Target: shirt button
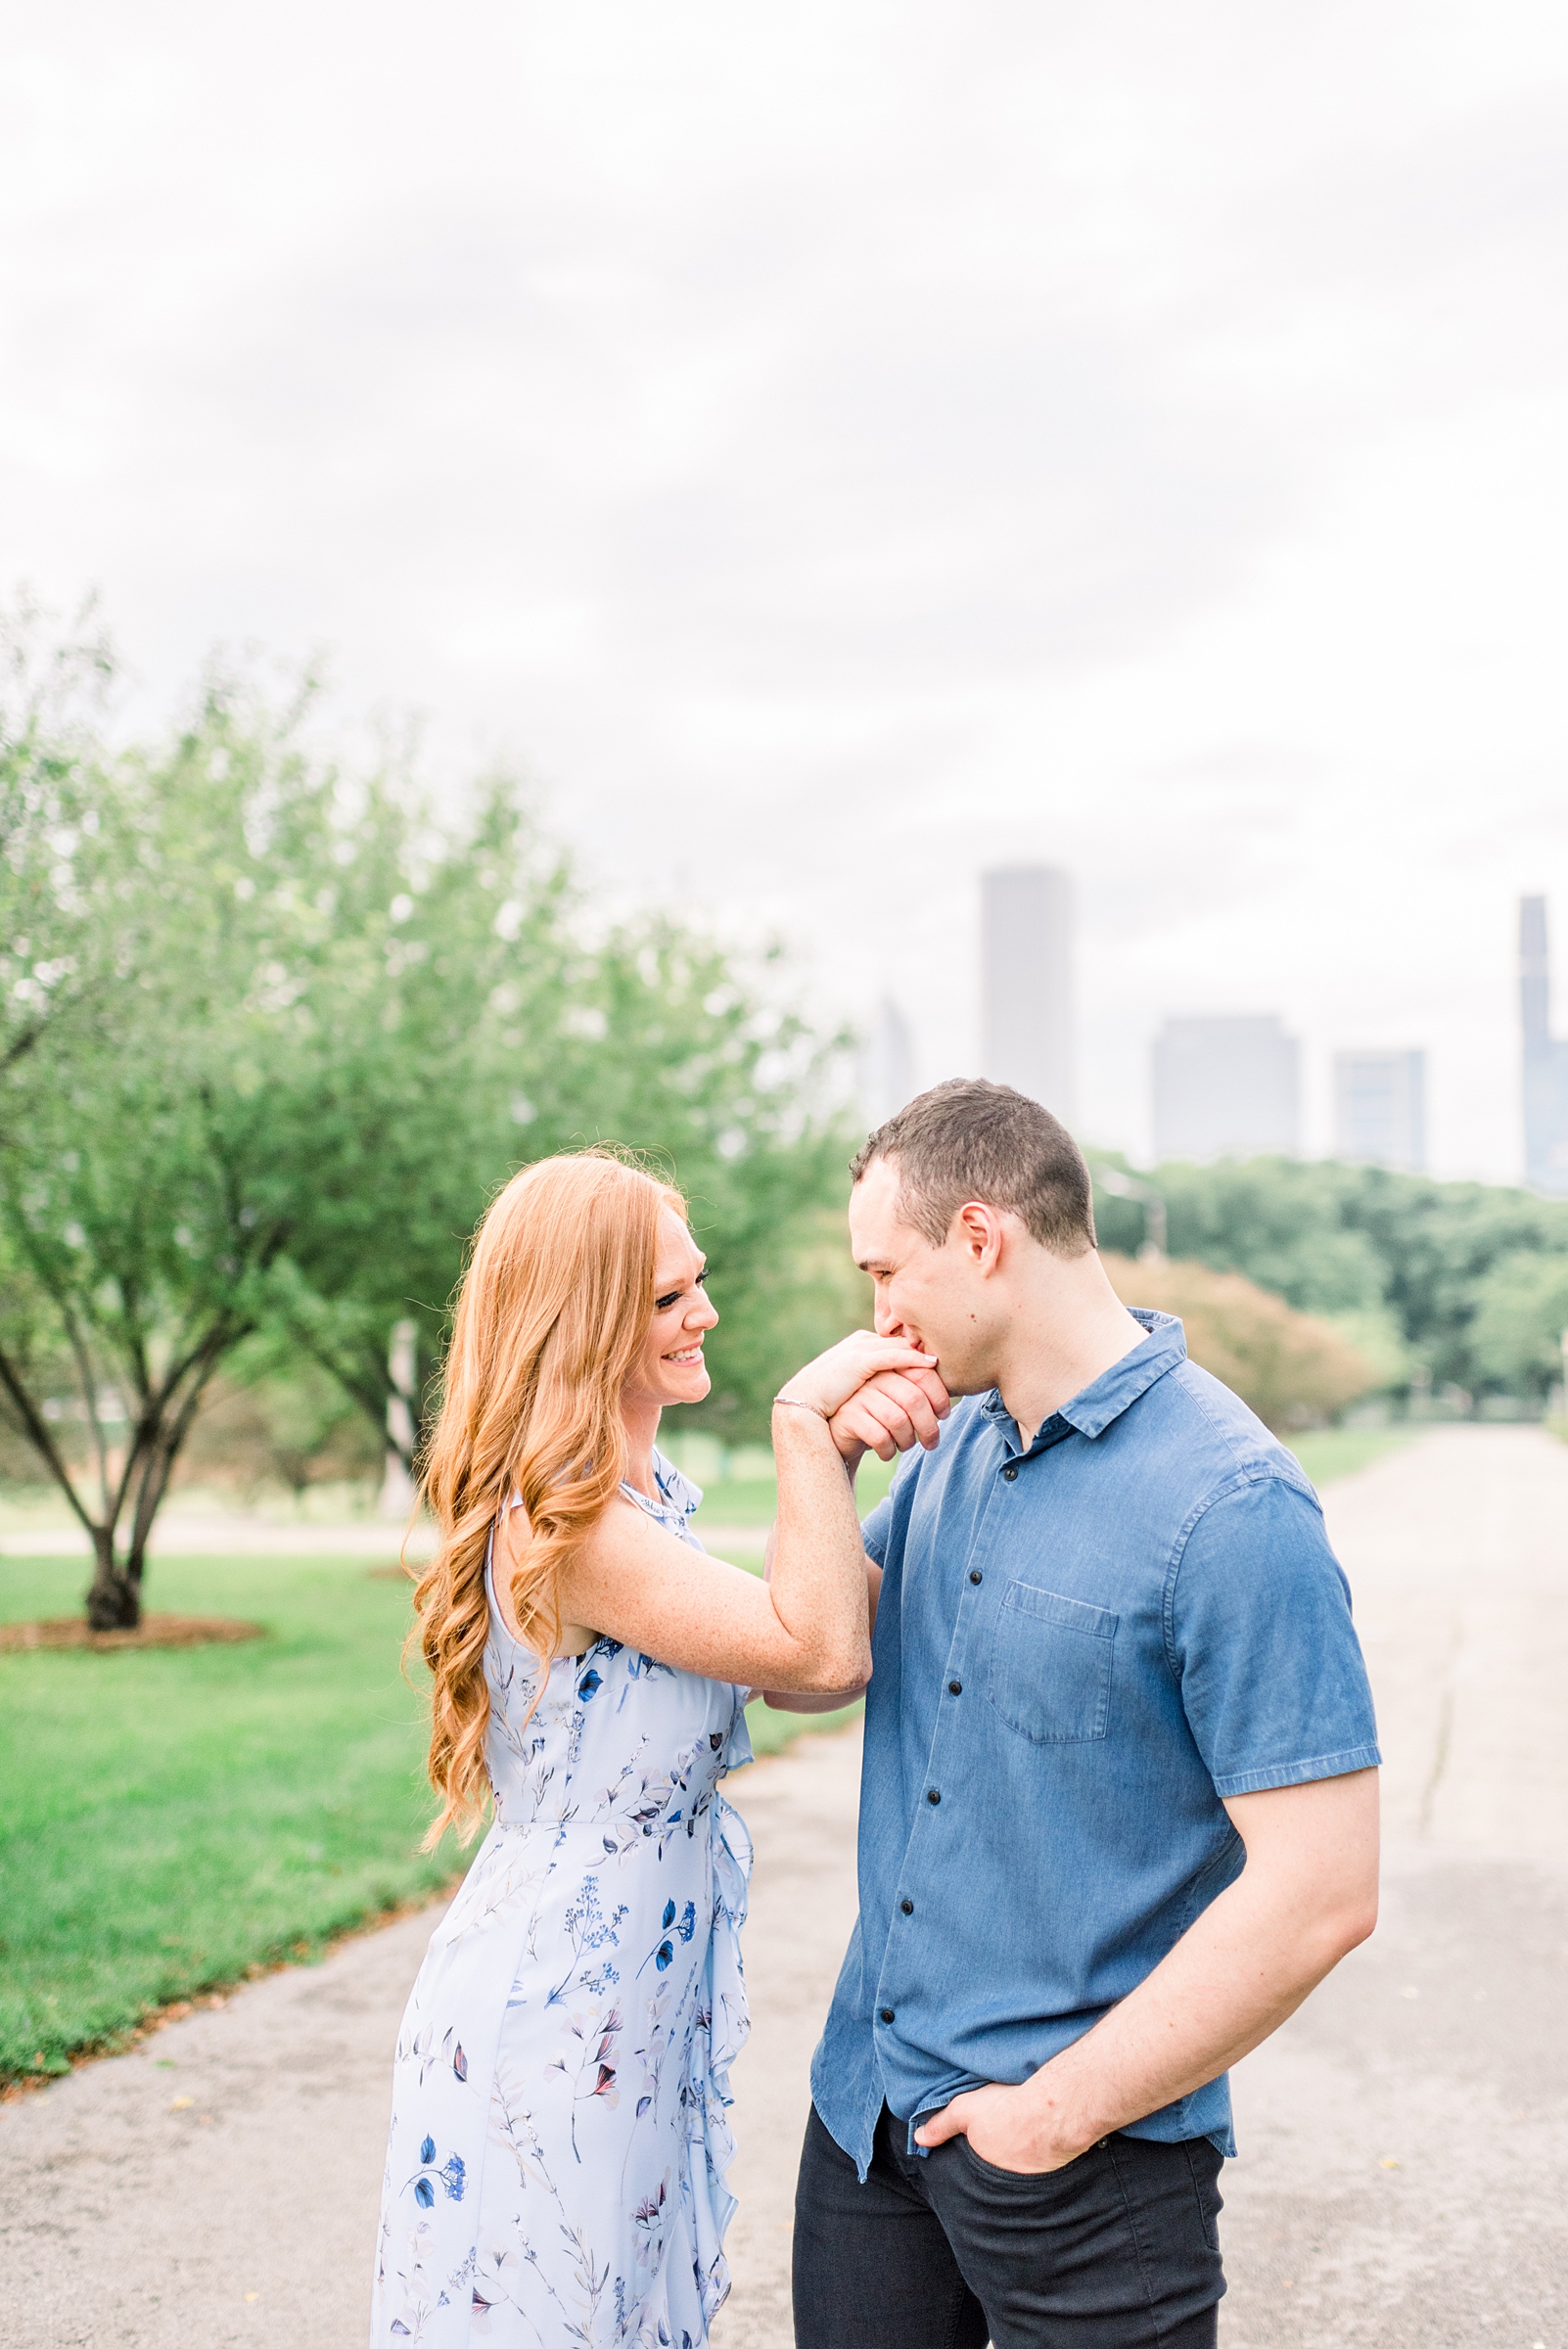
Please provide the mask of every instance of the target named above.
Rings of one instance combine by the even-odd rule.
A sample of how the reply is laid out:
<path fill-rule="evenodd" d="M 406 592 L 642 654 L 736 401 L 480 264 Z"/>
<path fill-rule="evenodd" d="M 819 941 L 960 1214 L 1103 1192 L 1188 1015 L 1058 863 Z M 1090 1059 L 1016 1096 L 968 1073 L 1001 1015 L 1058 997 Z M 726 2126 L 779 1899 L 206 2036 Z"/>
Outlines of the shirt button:
<path fill-rule="evenodd" d="M 908 1915 L 913 1913 L 914 1903 L 907 1899 L 903 1899 L 899 1905 L 902 1914 Z"/>
<path fill-rule="evenodd" d="M 1016 1480 L 1018 1471 L 1015 1464 L 1010 1463 L 1003 1468 L 1002 1474 L 1004 1480 L 1010 1483 Z"/>
<path fill-rule="evenodd" d="M 896 2018 L 896 2010 L 891 2007 L 885 2006 L 880 2009 L 880 2018 L 883 2023 L 892 2024 Z"/>
<path fill-rule="evenodd" d="M 978 1586 L 983 1582 L 983 1573 L 979 1570 L 971 1570 L 969 1576 L 970 1584 Z"/>
<path fill-rule="evenodd" d="M 962 1681 L 953 1678 L 947 1684 L 948 1692 L 956 1696 L 962 1693 Z"/>
<path fill-rule="evenodd" d="M 940 1790 L 933 1788 L 927 1791 L 926 1798 L 929 1805 L 938 1806 L 942 1800 Z"/>

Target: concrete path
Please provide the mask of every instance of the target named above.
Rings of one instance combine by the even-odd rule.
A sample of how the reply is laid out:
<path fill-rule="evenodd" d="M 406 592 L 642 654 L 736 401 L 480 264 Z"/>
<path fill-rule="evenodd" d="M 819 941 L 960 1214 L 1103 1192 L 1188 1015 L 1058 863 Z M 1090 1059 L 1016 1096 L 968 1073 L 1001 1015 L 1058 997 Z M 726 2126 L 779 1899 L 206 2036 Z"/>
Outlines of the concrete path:
<path fill-rule="evenodd" d="M 1568 1451 L 1534 1429 L 1444 1429 L 1327 1494 L 1331 1528 L 1352 1578 L 1381 1708 L 1391 1848 L 1383 1927 L 1236 2080 L 1241 2156 L 1227 2171 L 1225 2349 L 1568 2349 Z M 346 2349 L 361 2341 L 395 2020 L 433 1919 L 427 1914 L 346 1946 L 322 1967 L 276 1976 L 0 2113 L 0 2349 L 224 2349 L 241 2342 Z M 746 1952 L 757 2030 L 737 2069 L 740 2212 L 729 2237 L 737 2287 L 715 2330 L 715 2349 L 788 2349 L 789 2215 L 809 2054 L 853 1914 L 854 1735 L 809 1739 L 735 1781 L 760 1853 Z"/>

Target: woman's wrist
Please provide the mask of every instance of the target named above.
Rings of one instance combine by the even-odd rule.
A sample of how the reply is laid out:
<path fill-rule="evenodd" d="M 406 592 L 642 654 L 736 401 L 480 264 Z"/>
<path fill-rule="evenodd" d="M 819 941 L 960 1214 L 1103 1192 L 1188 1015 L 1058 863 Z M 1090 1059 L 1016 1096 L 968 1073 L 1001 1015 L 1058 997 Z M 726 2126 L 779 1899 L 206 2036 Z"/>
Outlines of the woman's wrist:
<path fill-rule="evenodd" d="M 782 1407 L 809 1411 L 826 1422 L 829 1415 L 820 1405 L 806 1398 L 789 1396 L 781 1391 L 772 1399 L 774 1407 Z"/>

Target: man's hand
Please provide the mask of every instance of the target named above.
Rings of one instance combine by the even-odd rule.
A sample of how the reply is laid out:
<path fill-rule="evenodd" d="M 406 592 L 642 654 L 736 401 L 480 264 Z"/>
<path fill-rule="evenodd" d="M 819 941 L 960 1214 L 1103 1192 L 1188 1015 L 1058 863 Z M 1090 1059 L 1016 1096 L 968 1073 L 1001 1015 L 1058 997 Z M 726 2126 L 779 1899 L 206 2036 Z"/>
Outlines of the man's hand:
<path fill-rule="evenodd" d="M 935 1367 L 881 1370 L 875 1373 L 831 1415 L 830 1432 L 838 1449 L 853 1468 L 869 1449 L 886 1462 L 918 1443 L 928 1450 L 935 1449 L 940 1437 L 940 1423 L 950 1412 L 950 1399 Z"/>
<path fill-rule="evenodd" d="M 900 1340 L 879 1337 L 868 1331 L 855 1331 L 805 1366 L 780 1390 L 780 1401 L 810 1405 L 830 1423 L 852 1397 L 877 1377 L 900 1374 L 907 1385 L 916 1377 L 929 1377 L 945 1406 L 945 1392 L 935 1377 L 937 1359 Z"/>
<path fill-rule="evenodd" d="M 915 2132 L 918 2143 L 934 2144 L 964 2131 L 982 2160 L 1034 2175 L 1063 2167 L 1091 2144 L 1189 2094 L 1242 2058 L 1279 2027 L 1336 1963 L 1374 1929 L 1377 1903 L 1378 1773 L 1371 1768 L 1330 1778 L 1226 1798 L 1225 1808 L 1247 1851 L 1243 1871 L 1198 1917 L 1151 1974 L 1095 2024 L 1018 2086 L 990 2085 L 958 2096 Z"/>
<path fill-rule="evenodd" d="M 976 2155 L 998 2169 L 1028 2175 L 1041 2175 L 1063 2168 L 1086 2149 L 1086 2143 L 1063 2140 L 1051 2126 L 1052 2116 L 1034 2109 L 1020 2088 L 993 2084 L 956 2096 L 942 2111 L 929 2115 L 915 2132 L 915 2142 L 930 2148 L 963 2133 Z"/>

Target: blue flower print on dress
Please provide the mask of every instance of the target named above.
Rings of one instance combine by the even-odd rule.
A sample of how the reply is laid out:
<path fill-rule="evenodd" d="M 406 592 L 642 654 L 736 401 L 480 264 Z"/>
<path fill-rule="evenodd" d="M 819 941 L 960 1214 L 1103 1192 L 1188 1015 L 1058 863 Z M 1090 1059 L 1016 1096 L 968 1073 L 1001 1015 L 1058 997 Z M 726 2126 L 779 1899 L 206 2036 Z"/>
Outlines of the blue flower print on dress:
<path fill-rule="evenodd" d="M 422 2208 L 429 2209 L 435 2205 L 438 2185 L 441 2187 L 453 2202 L 462 2200 L 466 2180 L 465 2164 L 461 2156 L 454 2152 L 438 2168 L 436 2141 L 428 2135 L 422 2141 L 419 2150 L 419 2168 L 409 2183 L 416 2201 Z"/>
<path fill-rule="evenodd" d="M 490 1588 L 491 1625 L 484 1665 L 491 1709 L 485 1748 L 497 1816 L 455 1900 L 434 1934 L 398 2037 L 388 2166 L 375 2274 L 372 2349 L 406 2342 L 427 2349 L 707 2349 L 710 2323 L 729 2289 L 722 2240 L 731 2215 L 728 2068 L 748 2033 L 739 1946 L 751 1854 L 743 1824 L 717 1789 L 722 1774 L 750 1758 L 742 1689 L 701 1680 L 605 1638 L 553 1665 L 540 1687 L 537 1662 L 503 1632 Z M 698 1495 L 659 1461 L 660 1502 L 632 1496 L 669 1531 L 684 1534 Z"/>

